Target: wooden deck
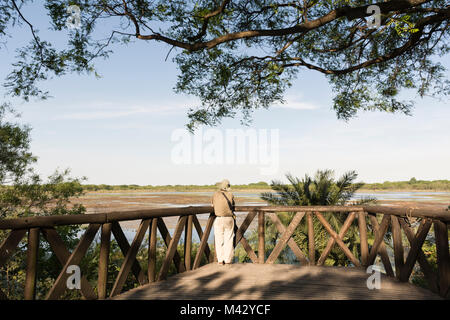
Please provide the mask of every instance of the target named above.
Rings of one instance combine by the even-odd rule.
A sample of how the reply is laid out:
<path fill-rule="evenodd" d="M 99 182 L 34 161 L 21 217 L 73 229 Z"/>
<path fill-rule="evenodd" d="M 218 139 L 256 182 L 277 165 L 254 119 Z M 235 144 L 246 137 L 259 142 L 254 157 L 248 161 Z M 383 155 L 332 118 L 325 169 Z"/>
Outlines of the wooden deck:
<path fill-rule="evenodd" d="M 114 297 L 114 299 L 131 300 L 155 300 L 162 299 L 175 300 L 179 299 L 198 300 L 208 300 L 234 299 L 253 300 L 261 299 L 268 300 L 308 300 L 312 299 L 329 300 L 342 300 L 361 299 L 365 300 L 384 299 L 421 299 L 441 299 L 439 296 L 427 290 L 408 283 L 403 283 L 383 275 L 381 277 L 381 289 L 368 290 L 366 282 L 370 274 L 361 269 L 351 268 L 285 265 L 279 264 L 248 264 L 218 265 L 214 263 L 206 265 L 198 269 L 175 275 L 166 280 L 142 286 Z"/>

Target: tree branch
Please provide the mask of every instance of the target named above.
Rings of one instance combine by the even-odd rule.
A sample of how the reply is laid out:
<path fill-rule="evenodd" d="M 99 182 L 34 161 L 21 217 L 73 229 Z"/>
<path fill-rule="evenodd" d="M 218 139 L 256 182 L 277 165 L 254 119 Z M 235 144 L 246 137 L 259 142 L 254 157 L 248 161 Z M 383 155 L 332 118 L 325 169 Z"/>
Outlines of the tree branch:
<path fill-rule="evenodd" d="M 219 8 L 214 11 L 209 13 L 203 17 L 202 17 L 204 20 L 201 29 L 197 35 L 193 37 L 187 38 L 188 40 L 193 42 L 201 39 L 206 33 L 207 28 L 209 21 L 209 19 L 218 15 L 222 13 L 227 5 L 230 1 L 231 0 L 224 0 L 220 6 Z"/>
<path fill-rule="evenodd" d="M 22 20 L 28 25 L 30 29 L 34 39 L 40 50 L 42 56 L 42 49 L 43 49 L 39 39 L 37 36 L 33 26 L 22 14 L 19 8 L 14 0 L 12 0 L 13 5 L 15 9 L 19 15 Z"/>
<path fill-rule="evenodd" d="M 332 74 L 334 75 L 345 74 L 361 69 L 371 66 L 371 65 L 391 60 L 399 56 L 412 48 L 422 41 L 421 36 L 422 38 L 424 27 L 431 24 L 444 21 L 446 19 L 450 18 L 450 8 L 445 11 L 445 12 L 424 18 L 416 24 L 416 28 L 419 29 L 417 32 L 413 33 L 408 42 L 407 41 L 404 45 L 393 50 L 389 53 L 348 68 L 344 69 L 336 70 L 325 69 L 315 65 L 306 62 L 301 58 L 297 57 L 289 59 L 299 62 L 288 64 L 284 64 L 283 67 L 304 66 L 310 69 L 318 71 L 325 74 Z"/>
<path fill-rule="evenodd" d="M 287 28 L 277 29 L 249 30 L 236 32 L 217 37 L 208 41 L 192 43 L 185 42 L 169 38 L 158 33 L 147 35 L 138 35 L 137 38 L 144 40 L 153 40 L 165 42 L 171 45 L 185 49 L 189 51 L 198 51 L 204 49 L 210 49 L 220 44 L 236 40 L 257 37 L 262 37 L 281 36 L 301 33 L 305 33 L 325 25 L 341 17 L 347 17 L 348 21 L 363 17 L 370 15 L 366 12 L 368 5 L 352 8 L 347 6 L 330 11 L 329 13 L 317 19 L 303 22 L 304 23 Z M 390 0 L 392 1 L 376 3 L 380 8 L 380 12 L 385 14 L 393 11 L 397 11 L 401 12 L 431 1 L 432 0 Z"/>

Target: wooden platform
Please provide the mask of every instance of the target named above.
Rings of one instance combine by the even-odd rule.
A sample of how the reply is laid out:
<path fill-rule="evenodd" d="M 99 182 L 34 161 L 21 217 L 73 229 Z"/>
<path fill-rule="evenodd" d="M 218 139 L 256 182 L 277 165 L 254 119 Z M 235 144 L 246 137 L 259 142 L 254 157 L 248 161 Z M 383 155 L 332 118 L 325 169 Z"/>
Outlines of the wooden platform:
<path fill-rule="evenodd" d="M 195 300 L 218 299 L 237 299 L 254 300 L 258 299 L 271 300 L 305 300 L 309 299 L 334 300 L 362 299 L 366 300 L 379 299 L 441 299 L 439 296 L 427 290 L 408 283 L 401 283 L 394 279 L 381 275 L 381 289 L 368 290 L 366 282 L 370 275 L 361 269 L 332 267 L 304 267 L 293 265 L 271 264 L 248 264 L 222 265 L 210 264 L 195 270 L 172 276 L 166 280 L 146 285 L 129 291 L 113 298 L 116 299 L 147 300 L 164 299 L 172 300 L 183 299 Z"/>

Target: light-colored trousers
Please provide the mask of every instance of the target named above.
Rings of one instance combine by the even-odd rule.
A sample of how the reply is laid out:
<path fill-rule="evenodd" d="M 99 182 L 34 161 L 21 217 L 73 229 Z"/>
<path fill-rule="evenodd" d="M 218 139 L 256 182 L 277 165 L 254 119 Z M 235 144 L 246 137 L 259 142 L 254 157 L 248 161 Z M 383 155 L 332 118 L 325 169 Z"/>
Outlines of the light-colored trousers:
<path fill-rule="evenodd" d="M 234 238 L 234 217 L 216 217 L 214 223 L 215 247 L 218 262 L 230 263 L 234 255 L 234 246 L 233 242 Z"/>

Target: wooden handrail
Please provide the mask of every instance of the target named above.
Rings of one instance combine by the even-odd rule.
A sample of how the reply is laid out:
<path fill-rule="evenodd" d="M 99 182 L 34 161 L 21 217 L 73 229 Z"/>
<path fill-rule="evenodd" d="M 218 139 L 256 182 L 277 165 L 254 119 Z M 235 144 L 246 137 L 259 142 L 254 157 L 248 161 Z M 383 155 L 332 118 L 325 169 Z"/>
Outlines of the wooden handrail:
<path fill-rule="evenodd" d="M 339 246 L 353 266 L 366 267 L 374 263 L 376 256 L 380 257 L 388 276 L 396 277 L 401 281 L 408 281 L 417 261 L 426 278 L 431 290 L 447 298 L 450 294 L 450 259 L 448 237 L 450 213 L 447 209 L 438 209 L 423 207 L 403 207 L 367 205 L 363 206 L 236 206 L 236 212 L 247 213 L 245 219 L 236 230 L 235 245 L 241 244 L 252 262 L 257 263 L 275 263 L 283 249 L 288 245 L 301 265 L 323 265 L 334 246 Z M 0 267 L 6 263 L 24 236 L 28 233 L 27 250 L 27 265 L 24 295 L 25 299 L 34 299 L 36 287 L 36 268 L 38 261 L 39 235 L 41 234 L 64 267 L 47 296 L 47 299 L 58 299 L 62 294 L 67 276 L 66 269 L 68 265 L 77 265 L 81 260 L 97 232 L 101 227 L 101 235 L 98 284 L 98 296 L 84 275 L 81 280 L 81 293 L 87 299 L 105 299 L 108 276 L 108 266 L 110 239 L 113 234 L 124 256 L 124 260 L 111 292 L 111 296 L 120 294 L 129 273 L 133 273 L 139 285 L 165 279 L 173 261 L 178 272 L 199 268 L 204 255 L 208 264 L 214 261 L 214 255 L 208 244 L 208 239 L 212 229 L 215 217 L 211 206 L 189 206 L 181 208 L 165 208 L 125 211 L 115 211 L 92 214 L 26 217 L 0 220 L 0 230 L 12 230 L 0 246 Z M 54 227 L 64 225 L 89 225 L 76 247 L 71 254 Z M 433 224 L 436 243 L 438 271 L 433 270 L 421 248 Z M 317 219 L 330 236 L 326 247 L 316 260 L 315 252 L 313 219 Z M 269 220 L 281 235 L 269 256 L 265 258 L 265 226 Z M 350 251 L 343 239 L 352 224 L 358 229 L 360 238 L 360 249 L 357 255 Z M 302 219 L 307 226 L 308 238 L 308 252 L 303 252 L 292 236 Z M 136 257 L 145 235 L 149 231 L 148 256 L 148 274 L 145 275 Z M 119 223 L 119 221 L 142 220 L 131 245 L 126 238 Z M 258 252 L 255 251 L 243 235 L 257 215 Z M 167 251 L 158 274 L 156 274 L 156 243 L 158 229 Z M 348 215 L 340 230 L 334 230 L 325 217 L 324 212 L 331 212 Z M 394 248 L 395 271 L 392 267 L 385 242 L 385 234 L 391 226 Z M 179 217 L 174 233 L 170 234 L 162 218 Z M 287 227 L 281 221 L 275 212 L 291 212 L 296 213 Z M 191 262 L 193 230 L 197 231 L 200 240 L 195 258 Z M 179 239 L 185 232 L 184 260 L 177 250 Z M 419 229 L 415 232 L 410 223 L 409 217 L 422 218 Z M 197 214 L 210 214 L 203 231 Z M 409 241 L 410 249 L 405 252 L 403 248 L 402 230 Z M 374 239 L 370 248 L 368 241 L 368 232 L 372 232 Z M 5 296 L 0 287 L 0 298 Z"/>
<path fill-rule="evenodd" d="M 447 209 L 432 208 L 420 207 L 395 207 L 391 206 L 369 205 L 363 206 L 365 212 L 376 214 L 374 213 L 380 213 L 398 216 L 401 217 L 407 217 L 430 218 L 435 219 L 447 222 L 450 222 L 450 211 Z"/>
<path fill-rule="evenodd" d="M 64 225 L 85 224 L 99 223 L 97 224 L 111 223 L 117 221 L 122 221 L 144 219 L 191 215 L 194 214 L 205 214 L 214 212 L 212 206 L 189 206 L 180 208 L 167 208 L 147 209 L 127 211 L 115 211 L 100 213 L 73 215 L 37 216 L 0 220 L 0 230 L 17 229 L 25 229 L 39 227 L 51 227 Z M 304 211 L 310 212 L 314 211 L 321 212 L 329 211 L 333 212 L 362 211 L 363 207 L 335 206 L 316 206 L 312 207 L 304 206 L 235 206 L 236 212 L 263 211 L 275 212 L 286 211 L 295 212 Z"/>
<path fill-rule="evenodd" d="M 187 215 L 213 213 L 212 206 L 189 206 L 180 208 L 167 208 L 147 209 L 127 211 L 114 211 L 101 213 L 74 215 L 36 216 L 0 220 L 0 230 L 19 229 L 25 229 L 39 227 L 49 227 L 65 225 L 86 224 L 96 223 L 101 224 L 119 221 L 133 220 Z M 236 212 L 262 211 L 269 212 L 356 212 L 380 213 L 405 217 L 413 217 L 437 219 L 446 222 L 450 222 L 450 213 L 447 209 L 443 209 L 408 207 L 400 207 L 367 205 L 365 206 L 236 206 Z"/>
<path fill-rule="evenodd" d="M 131 220 L 135 220 L 157 218 L 176 216 L 183 216 L 197 214 L 212 213 L 212 207 L 208 206 L 188 206 L 190 207 L 176 208 L 167 208 L 149 209 L 126 211 L 115 211 L 103 213 L 72 215 L 37 216 L 0 220 L 0 230 L 17 229 L 25 229 L 37 227 L 50 227 L 66 225 L 87 224 L 100 224 Z"/>

